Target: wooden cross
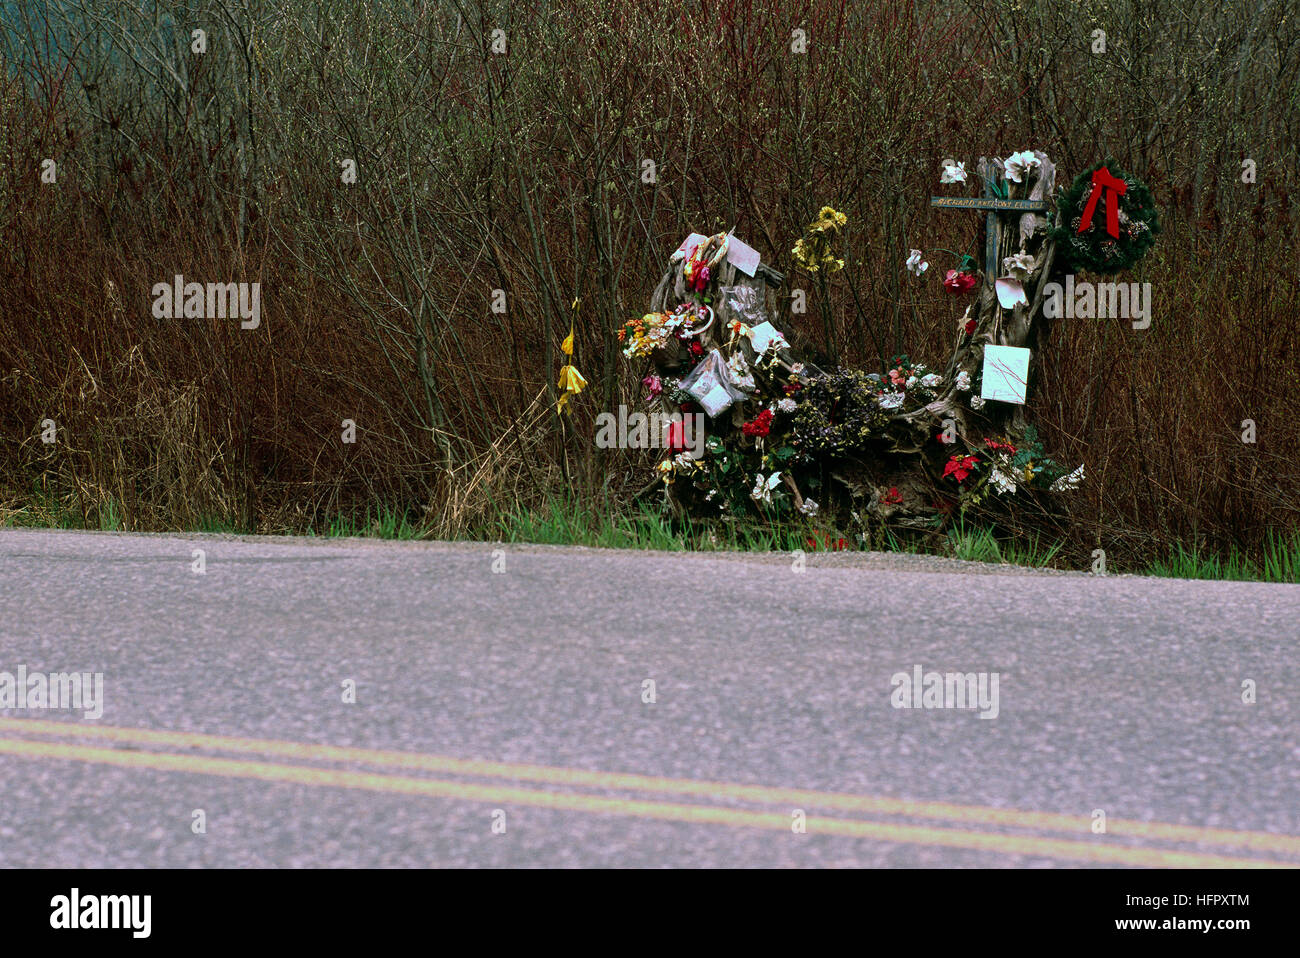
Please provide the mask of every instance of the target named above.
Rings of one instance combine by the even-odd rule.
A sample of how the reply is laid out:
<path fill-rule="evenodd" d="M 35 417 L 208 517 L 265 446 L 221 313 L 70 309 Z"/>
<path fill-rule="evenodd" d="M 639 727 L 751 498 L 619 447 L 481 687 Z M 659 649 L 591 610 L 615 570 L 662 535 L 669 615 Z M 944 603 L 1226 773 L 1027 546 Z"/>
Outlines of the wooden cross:
<path fill-rule="evenodd" d="M 993 192 L 990 179 L 984 178 L 983 198 L 947 197 L 931 196 L 931 206 L 938 207 L 984 210 L 986 214 L 985 271 L 986 282 L 991 284 L 1000 274 L 998 243 L 998 223 L 996 216 L 1004 212 L 1041 212 L 1050 209 L 1049 204 L 1043 201 L 1023 199 L 1016 200 L 999 198 Z"/>

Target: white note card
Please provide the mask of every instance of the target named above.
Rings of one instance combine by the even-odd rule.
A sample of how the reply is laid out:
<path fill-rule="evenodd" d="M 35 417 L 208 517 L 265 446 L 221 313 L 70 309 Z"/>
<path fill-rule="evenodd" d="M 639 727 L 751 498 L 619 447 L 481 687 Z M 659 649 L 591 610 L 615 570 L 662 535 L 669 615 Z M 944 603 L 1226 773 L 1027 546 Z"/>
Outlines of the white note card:
<path fill-rule="evenodd" d="M 985 346 L 981 393 L 983 399 L 1023 404 L 1026 400 L 1028 372 L 1031 350 L 1026 348 L 997 345 Z"/>

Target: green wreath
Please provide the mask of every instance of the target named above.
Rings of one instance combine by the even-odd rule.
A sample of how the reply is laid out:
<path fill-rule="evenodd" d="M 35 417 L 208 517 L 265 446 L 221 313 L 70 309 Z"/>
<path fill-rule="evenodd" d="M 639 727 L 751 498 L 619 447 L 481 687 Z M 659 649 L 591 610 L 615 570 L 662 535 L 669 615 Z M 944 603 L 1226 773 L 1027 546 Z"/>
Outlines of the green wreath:
<path fill-rule="evenodd" d="M 1158 213 L 1150 190 L 1138 179 L 1109 161 L 1095 165 L 1079 175 L 1059 199 L 1053 236 L 1068 265 L 1076 272 L 1085 271 L 1100 274 L 1112 274 L 1129 269 L 1141 259 L 1153 244 L 1160 229 Z M 1106 229 L 1107 214 L 1106 205 L 1114 201 L 1115 194 L 1109 191 L 1097 204 L 1088 229 L 1078 232 L 1092 188 L 1092 174 L 1103 167 L 1126 184 L 1126 192 L 1119 198 L 1118 239 L 1111 236 Z"/>
<path fill-rule="evenodd" d="M 790 438 L 794 447 L 803 452 L 835 456 L 841 456 L 863 448 L 889 422 L 889 416 L 880 406 L 874 394 L 880 384 L 860 370 L 841 370 L 807 381 L 796 395 L 797 407 L 794 415 Z"/>

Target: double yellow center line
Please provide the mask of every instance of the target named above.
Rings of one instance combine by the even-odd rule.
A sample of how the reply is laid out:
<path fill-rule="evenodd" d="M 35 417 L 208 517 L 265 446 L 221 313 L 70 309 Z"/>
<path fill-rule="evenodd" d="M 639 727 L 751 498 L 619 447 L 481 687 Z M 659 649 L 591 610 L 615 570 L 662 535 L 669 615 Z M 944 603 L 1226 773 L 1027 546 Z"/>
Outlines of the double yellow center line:
<path fill-rule="evenodd" d="M 1091 817 L 937 802 L 915 802 L 889 797 L 603 772 L 521 763 L 506 763 L 408 752 L 92 724 L 0 718 L 0 754 L 33 759 L 58 759 L 162 771 L 394 793 L 444 799 L 779 831 L 797 839 L 791 828 L 795 809 L 805 812 L 807 833 L 1090 863 L 1155 867 L 1296 867 L 1300 852 L 1300 836 L 1108 818 L 1105 835 L 1091 833 Z M 1216 853 L 1220 849 L 1259 853 L 1268 857 L 1239 857 Z M 906 818 L 939 824 L 872 820 L 861 816 Z M 418 776 L 368 771 L 366 767 L 422 773 Z M 1197 846 L 1197 850 L 1154 847 L 1149 843 Z M 245 756 L 253 759 L 198 753 L 194 750 Z M 761 806 L 752 809 L 707 801 Z"/>

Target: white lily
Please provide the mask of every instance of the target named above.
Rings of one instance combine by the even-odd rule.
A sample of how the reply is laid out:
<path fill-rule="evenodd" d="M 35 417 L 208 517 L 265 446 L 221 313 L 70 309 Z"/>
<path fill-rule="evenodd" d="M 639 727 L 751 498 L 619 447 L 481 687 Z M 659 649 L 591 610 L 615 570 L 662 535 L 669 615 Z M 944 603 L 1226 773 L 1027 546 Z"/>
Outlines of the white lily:
<path fill-rule="evenodd" d="M 964 162 L 958 162 L 946 160 L 943 165 L 943 169 L 940 179 L 940 184 L 967 183 L 967 177 Z"/>
<path fill-rule="evenodd" d="M 923 258 L 922 252 L 917 249 L 912 249 L 906 261 L 906 268 L 916 276 L 919 277 L 928 269 L 929 265 Z"/>
<path fill-rule="evenodd" d="M 1023 151 L 1013 154 L 1004 161 L 1004 177 L 1012 182 L 1021 183 L 1023 175 L 1030 170 L 1040 166 L 1040 161 L 1032 151 Z"/>

